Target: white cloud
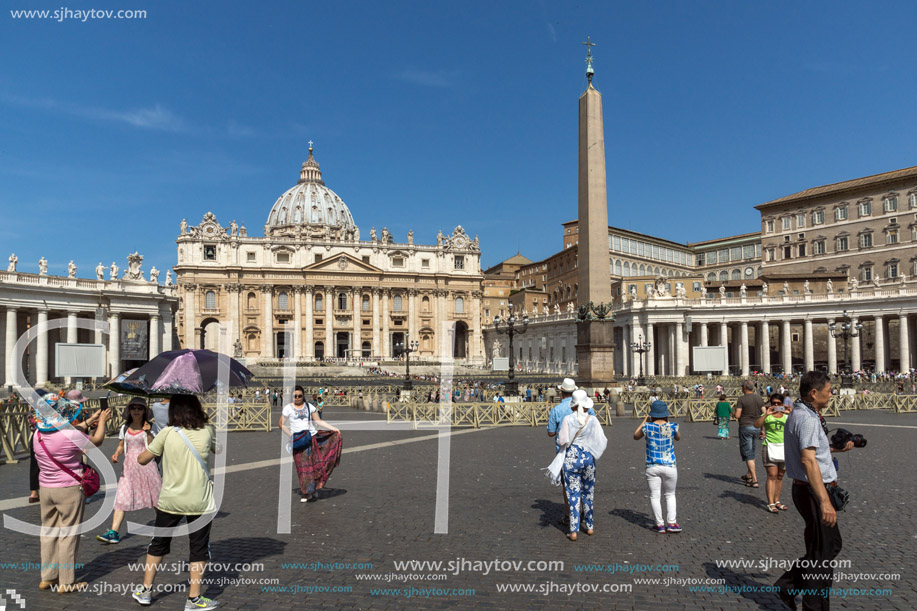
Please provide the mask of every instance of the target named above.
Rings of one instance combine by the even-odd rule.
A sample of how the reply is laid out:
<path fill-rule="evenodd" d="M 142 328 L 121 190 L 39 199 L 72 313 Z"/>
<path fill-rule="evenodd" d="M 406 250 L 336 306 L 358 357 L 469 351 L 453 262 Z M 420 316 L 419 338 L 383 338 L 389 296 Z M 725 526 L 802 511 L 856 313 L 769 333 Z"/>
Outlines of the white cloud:
<path fill-rule="evenodd" d="M 436 88 L 451 88 L 456 87 L 456 80 L 459 74 L 458 71 L 432 71 L 408 68 L 396 75 L 397 79 L 411 84 Z"/>
<path fill-rule="evenodd" d="M 5 94 L 0 94 L 0 102 L 12 106 L 33 109 L 85 118 L 98 121 L 126 124 L 143 129 L 170 131 L 181 131 L 185 129 L 183 121 L 172 112 L 158 104 L 152 107 L 126 110 L 116 110 L 65 103 L 49 98 L 34 98 Z"/>

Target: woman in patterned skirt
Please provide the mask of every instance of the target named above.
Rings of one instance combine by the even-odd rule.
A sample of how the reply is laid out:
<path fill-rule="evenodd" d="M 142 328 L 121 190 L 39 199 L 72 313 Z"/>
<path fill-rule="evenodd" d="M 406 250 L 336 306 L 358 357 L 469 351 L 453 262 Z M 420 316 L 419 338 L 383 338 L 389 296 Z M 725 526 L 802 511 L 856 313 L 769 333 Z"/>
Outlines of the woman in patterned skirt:
<path fill-rule="evenodd" d="M 120 542 L 119 531 L 126 511 L 157 507 L 162 483 L 155 463 L 140 465 L 136 459 L 153 439 L 151 428 L 152 412 L 144 399 L 138 397 L 131 400 L 124 410 L 123 417 L 124 423 L 119 434 L 120 441 L 112 458 L 112 463 L 117 463 L 122 453 L 125 457 L 122 475 L 118 483 L 113 516 L 112 528 L 105 533 L 96 537 L 101 543 L 116 544 Z"/>
<path fill-rule="evenodd" d="M 295 443 L 302 435 L 310 439 L 305 448 L 292 450 L 302 494 L 301 502 L 307 502 L 317 498 L 317 491 L 323 488 L 332 471 L 339 463 L 342 447 L 342 437 L 339 430 L 322 420 L 315 405 L 306 402 L 303 386 L 296 386 L 293 395 L 293 402 L 286 405 L 283 409 L 279 424 L 281 430 Z M 325 431 L 319 432 L 315 425 L 322 427 Z"/>

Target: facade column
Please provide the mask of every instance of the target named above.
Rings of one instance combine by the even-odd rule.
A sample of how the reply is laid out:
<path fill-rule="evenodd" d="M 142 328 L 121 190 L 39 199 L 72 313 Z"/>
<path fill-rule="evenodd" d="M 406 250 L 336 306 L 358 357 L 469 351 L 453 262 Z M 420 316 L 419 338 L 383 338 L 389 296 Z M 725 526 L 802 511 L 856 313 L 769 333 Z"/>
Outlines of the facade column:
<path fill-rule="evenodd" d="M 303 292 L 301 287 L 294 287 L 292 291 L 294 299 L 293 337 L 293 353 L 292 355 L 295 360 L 301 359 L 303 355 L 302 344 L 302 306 Z"/>
<path fill-rule="evenodd" d="M 707 347 L 709 343 L 709 336 L 708 323 L 704 322 L 700 324 L 700 346 Z"/>
<path fill-rule="evenodd" d="M 646 364 L 645 362 L 646 369 L 645 374 L 649 377 L 655 376 L 656 367 L 655 366 L 656 344 L 654 334 L 654 327 L 653 323 L 648 321 L 646 325 L 647 341 L 650 344 L 649 349 L 646 353 Z"/>
<path fill-rule="evenodd" d="M 783 320 L 781 330 L 781 344 L 782 342 L 781 356 L 783 372 L 785 375 L 792 372 L 792 354 L 791 331 L 791 320 Z"/>
<path fill-rule="evenodd" d="M 36 348 L 36 386 L 43 386 L 48 382 L 49 348 L 49 331 L 39 332 L 36 338 L 37 347 Z M 39 326 L 48 322 L 48 309 L 39 309 L 37 318 Z"/>
<path fill-rule="evenodd" d="M 68 311 L 67 316 L 67 324 L 66 343 L 73 344 L 78 343 L 78 333 L 77 320 L 78 316 L 77 312 Z"/>
<path fill-rule="evenodd" d="M 160 317 L 158 313 L 150 314 L 150 320 L 149 325 L 150 329 L 149 344 L 149 359 L 151 360 L 161 352 L 160 343 L 161 338 L 160 321 Z"/>
<path fill-rule="evenodd" d="M 353 316 L 352 327 L 351 355 L 353 359 L 358 359 L 362 357 L 361 318 L 362 294 L 359 288 L 354 288 L 351 293 L 353 302 L 352 305 Z"/>
<path fill-rule="evenodd" d="M 749 336 L 749 330 L 748 321 L 742 321 L 740 328 L 740 349 L 739 362 L 741 369 L 741 374 L 744 378 L 750 375 L 749 350 L 750 345 Z"/>
<path fill-rule="evenodd" d="M 171 308 L 163 313 L 163 351 L 171 351 L 174 349 L 173 342 L 173 316 Z"/>
<path fill-rule="evenodd" d="M 229 302 L 229 349 L 232 350 L 237 340 L 241 341 L 240 324 L 240 303 L 242 286 L 238 284 L 230 284 L 224 286 Z"/>
<path fill-rule="evenodd" d="M 861 348 L 860 339 L 861 335 L 856 336 L 858 337 L 851 338 L 851 366 L 854 371 L 857 371 L 861 369 Z M 858 322 L 858 318 L 851 318 L 851 324 L 855 326 Z"/>
<path fill-rule="evenodd" d="M 838 371 L 837 364 L 837 345 L 835 337 L 831 334 L 830 325 L 835 323 L 835 319 L 831 317 L 828 321 L 829 328 L 827 334 L 828 369 L 828 373 L 831 375 L 835 375 Z"/>
<path fill-rule="evenodd" d="M 677 376 L 676 367 L 676 357 L 677 343 L 675 333 L 674 325 L 669 322 L 666 326 L 667 347 L 666 360 L 666 374 Z"/>
<path fill-rule="evenodd" d="M 262 347 L 261 351 L 262 357 L 271 359 L 275 358 L 274 345 L 273 314 L 273 294 L 272 287 L 262 285 L 261 290 L 263 297 L 263 324 Z"/>
<path fill-rule="evenodd" d="M 624 324 L 622 327 L 622 346 L 618 347 L 622 357 L 621 362 L 622 364 L 621 375 L 625 377 L 631 377 L 631 344 L 633 340 L 631 339 L 632 329 L 632 324 Z"/>
<path fill-rule="evenodd" d="M 381 331 L 380 326 L 381 322 L 380 299 L 380 290 L 377 288 L 372 288 L 372 354 L 373 358 L 378 358 L 381 354 L 381 339 L 380 335 Z"/>
<path fill-rule="evenodd" d="M 307 361 L 313 361 L 315 355 L 314 346 L 315 342 L 314 337 L 314 294 L 312 286 L 306 286 L 302 288 L 305 301 L 305 345 L 303 353 L 304 357 Z"/>
<path fill-rule="evenodd" d="M 885 326 L 883 316 L 877 316 L 875 319 L 875 371 L 879 373 L 886 371 L 885 340 Z"/>
<path fill-rule="evenodd" d="M 676 353 L 675 360 L 675 376 L 686 376 L 685 366 L 686 368 L 686 354 L 685 345 L 683 341 L 684 331 L 684 324 L 681 320 L 675 323 L 675 349 Z"/>
<path fill-rule="evenodd" d="M 325 310 L 325 337 L 324 354 L 326 358 L 332 358 L 336 357 L 336 348 L 333 325 L 334 319 L 334 287 L 326 287 L 325 292 L 325 301 L 324 306 Z"/>
<path fill-rule="evenodd" d="M 908 325 L 908 319 L 907 314 L 900 314 L 898 319 L 899 321 L 899 371 L 904 372 L 908 372 L 911 366 L 910 357 L 910 341 Z M 856 343 L 859 343 L 857 337 Z"/>
<path fill-rule="evenodd" d="M 760 323 L 760 338 L 759 342 L 761 345 L 761 363 L 762 371 L 767 374 L 770 374 L 771 370 L 770 353 L 770 335 L 769 322 L 765 320 Z"/>
<path fill-rule="evenodd" d="M 814 344 L 813 321 L 809 318 L 804 319 L 804 368 L 806 372 L 813 371 L 814 369 Z"/>
<path fill-rule="evenodd" d="M 479 291 L 475 291 L 471 293 L 472 303 L 472 337 L 471 348 L 472 352 L 470 361 L 472 364 L 483 363 L 482 343 L 481 312 L 481 305 L 483 297 L 483 293 Z M 547 349 L 545 349 L 545 364 L 547 361 Z M 417 339 L 420 341 L 419 333 Z"/>
<path fill-rule="evenodd" d="M 720 328 L 719 345 L 725 347 L 724 354 L 725 359 L 724 368 L 721 374 L 725 376 L 729 376 L 729 363 L 728 324 L 724 321 L 720 323 Z"/>
<path fill-rule="evenodd" d="M 14 377 L 12 363 L 13 359 L 12 354 L 13 347 L 15 343 L 17 334 L 16 323 L 17 311 L 13 308 L 7 308 L 4 320 L 4 342 L 2 354 L 1 354 L 3 366 L 4 386 L 12 386 Z"/>
<path fill-rule="evenodd" d="M 408 334 L 419 342 L 420 340 L 415 318 L 417 313 L 416 306 L 416 300 L 418 292 L 417 290 L 412 288 L 408 290 Z"/>
<path fill-rule="evenodd" d="M 196 285 L 190 284 L 185 285 L 184 302 L 185 309 L 184 324 L 185 345 L 184 348 L 189 349 L 194 349 L 199 347 L 195 345 L 195 333 L 197 325 L 195 307 L 197 296 L 197 289 Z M 117 375 L 121 372 L 116 372 L 112 375 Z"/>
<path fill-rule="evenodd" d="M 113 378 L 121 373 L 120 334 L 120 313 L 114 312 L 110 312 L 109 319 L 109 326 L 110 330 L 109 337 L 109 364 L 110 368 L 109 377 Z M 193 326 L 192 328 L 192 338 L 193 336 Z"/>
<path fill-rule="evenodd" d="M 383 359 L 387 359 L 391 358 L 391 337 L 389 331 L 389 302 L 391 294 L 390 289 L 382 289 L 382 293 L 381 297 L 382 301 L 382 355 Z"/>

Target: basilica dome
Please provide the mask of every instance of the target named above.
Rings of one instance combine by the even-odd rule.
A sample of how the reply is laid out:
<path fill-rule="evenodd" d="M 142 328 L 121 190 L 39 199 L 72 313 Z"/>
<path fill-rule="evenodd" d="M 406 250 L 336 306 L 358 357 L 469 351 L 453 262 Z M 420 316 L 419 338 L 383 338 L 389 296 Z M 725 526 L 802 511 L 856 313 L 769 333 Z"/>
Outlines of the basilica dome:
<path fill-rule="evenodd" d="M 298 226 L 316 231 L 328 227 L 346 234 L 352 234 L 356 229 L 353 218 L 348 208 L 341 198 L 324 184 L 319 166 L 313 155 L 313 149 L 310 142 L 308 159 L 303 163 L 298 183 L 280 196 L 274 204 L 268 216 L 266 229 L 273 233 L 282 233 L 286 230 L 296 230 Z"/>

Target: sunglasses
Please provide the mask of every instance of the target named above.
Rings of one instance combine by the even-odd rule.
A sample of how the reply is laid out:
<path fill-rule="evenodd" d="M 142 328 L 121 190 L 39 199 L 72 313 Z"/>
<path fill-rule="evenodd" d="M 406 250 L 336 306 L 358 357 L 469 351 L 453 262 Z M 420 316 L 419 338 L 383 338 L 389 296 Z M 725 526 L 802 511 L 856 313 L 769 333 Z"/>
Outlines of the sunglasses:
<path fill-rule="evenodd" d="M 293 396 L 295 397 L 293 398 L 302 398 L 305 396 L 301 394 L 297 394 Z"/>
<path fill-rule="evenodd" d="M 132 406 L 128 409 L 130 409 L 130 411 L 140 411 L 145 410 L 145 407 L 141 406 Z"/>

